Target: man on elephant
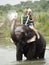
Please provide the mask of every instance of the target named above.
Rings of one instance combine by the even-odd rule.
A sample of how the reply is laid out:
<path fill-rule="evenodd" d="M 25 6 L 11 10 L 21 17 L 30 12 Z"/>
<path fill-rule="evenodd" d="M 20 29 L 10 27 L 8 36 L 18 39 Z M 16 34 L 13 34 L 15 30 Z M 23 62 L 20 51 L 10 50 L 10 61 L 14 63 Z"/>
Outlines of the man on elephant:
<path fill-rule="evenodd" d="M 30 27 L 36 34 L 38 39 L 40 38 L 40 37 L 37 31 L 34 27 L 34 21 L 31 14 L 32 14 L 32 12 L 30 8 L 29 9 L 25 9 L 22 17 L 21 18 L 21 24 L 24 24 Z M 31 40 L 32 40 L 32 39 L 31 38 Z"/>

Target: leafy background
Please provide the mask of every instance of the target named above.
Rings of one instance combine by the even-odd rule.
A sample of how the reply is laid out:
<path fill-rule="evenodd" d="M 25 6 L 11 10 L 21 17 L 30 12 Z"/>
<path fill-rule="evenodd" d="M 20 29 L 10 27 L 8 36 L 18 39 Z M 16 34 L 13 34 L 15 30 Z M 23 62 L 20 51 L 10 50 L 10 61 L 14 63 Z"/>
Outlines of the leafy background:
<path fill-rule="evenodd" d="M 21 2 L 20 4 L 12 5 L 8 4 L 4 5 L 0 5 L 0 45 L 5 45 L 3 44 L 10 45 L 11 45 L 10 31 L 11 22 L 9 18 L 8 17 L 8 11 L 12 11 L 13 10 L 17 11 L 19 15 L 17 19 L 18 22 L 16 23 L 19 24 L 21 23 L 21 16 L 23 12 L 24 9 L 27 8 L 31 8 L 32 10 L 32 14 L 34 18 L 34 20 L 35 28 L 41 31 L 43 34 L 46 40 L 47 44 L 49 43 L 49 1 L 44 0 L 36 1 L 33 3 L 31 3 L 33 2 L 28 0 L 27 2 Z"/>

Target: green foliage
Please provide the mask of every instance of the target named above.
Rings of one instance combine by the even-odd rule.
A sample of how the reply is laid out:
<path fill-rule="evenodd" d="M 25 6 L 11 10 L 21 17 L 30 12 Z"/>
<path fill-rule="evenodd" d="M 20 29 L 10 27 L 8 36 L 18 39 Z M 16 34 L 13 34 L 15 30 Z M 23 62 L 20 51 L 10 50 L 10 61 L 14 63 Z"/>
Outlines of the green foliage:
<path fill-rule="evenodd" d="M 0 6 L 0 23 L 4 23 L 0 28 L 0 41 L 1 39 L 0 43 L 2 44 L 6 44 L 11 43 L 10 38 L 10 27 L 11 23 L 7 16 L 7 12 L 11 10 L 11 11 L 14 10 L 18 12 L 18 19 L 16 20 L 18 20 L 17 24 L 20 24 L 21 20 L 21 16 L 24 9 L 27 8 L 31 8 L 33 12 L 34 21 L 35 25 L 35 28 L 41 31 L 45 37 L 48 44 L 49 42 L 49 36 L 48 38 L 49 34 L 49 1 L 41 0 L 39 1 L 37 1 L 33 3 L 30 1 L 25 2 L 21 2 L 21 4 L 13 5 L 13 6 L 8 4 L 4 6 Z"/>

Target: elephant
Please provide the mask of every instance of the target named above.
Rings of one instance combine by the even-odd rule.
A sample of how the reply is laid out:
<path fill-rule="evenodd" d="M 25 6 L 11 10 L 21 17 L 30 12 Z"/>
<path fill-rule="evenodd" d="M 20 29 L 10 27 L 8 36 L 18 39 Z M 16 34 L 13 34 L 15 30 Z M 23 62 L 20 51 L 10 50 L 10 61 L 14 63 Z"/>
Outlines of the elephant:
<path fill-rule="evenodd" d="M 38 31 L 38 33 L 40 36 L 40 38 L 38 39 L 36 34 L 32 29 L 25 25 L 16 25 L 16 20 L 13 20 L 11 27 L 11 37 L 14 42 L 14 43 L 16 46 L 16 51 L 17 49 L 16 53 L 16 57 L 17 61 L 23 60 L 22 59 L 23 53 L 24 55 L 27 59 L 27 60 L 31 60 L 39 58 L 40 59 L 44 59 L 45 52 L 46 46 L 46 41 L 43 35 Z M 34 38 L 34 40 L 30 42 L 29 40 L 32 38 Z"/>

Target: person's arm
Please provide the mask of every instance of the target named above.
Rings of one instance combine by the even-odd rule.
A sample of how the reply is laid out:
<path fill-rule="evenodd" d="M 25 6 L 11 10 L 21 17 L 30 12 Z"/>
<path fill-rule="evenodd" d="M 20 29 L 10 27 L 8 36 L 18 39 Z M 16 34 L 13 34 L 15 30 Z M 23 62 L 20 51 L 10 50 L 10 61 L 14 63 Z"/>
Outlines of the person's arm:
<path fill-rule="evenodd" d="M 34 19 L 30 20 L 30 19 L 28 20 L 32 22 L 33 20 Z"/>
<path fill-rule="evenodd" d="M 29 19 L 29 15 L 27 15 L 28 17 L 26 21 L 25 26 L 27 24 Z"/>
<path fill-rule="evenodd" d="M 31 19 L 28 20 L 31 21 L 31 22 L 35 20 L 34 19 L 31 15 Z"/>

